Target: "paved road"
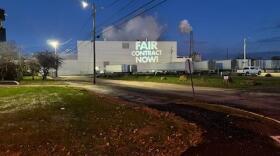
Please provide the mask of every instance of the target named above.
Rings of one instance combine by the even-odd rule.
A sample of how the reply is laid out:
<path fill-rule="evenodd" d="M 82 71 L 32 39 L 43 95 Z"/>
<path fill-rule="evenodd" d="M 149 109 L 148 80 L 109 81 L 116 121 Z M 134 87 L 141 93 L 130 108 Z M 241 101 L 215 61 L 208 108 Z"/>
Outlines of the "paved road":
<path fill-rule="evenodd" d="M 157 110 L 171 112 L 187 120 L 195 123 L 202 127 L 205 131 L 204 136 L 204 142 L 197 147 L 192 148 L 184 153 L 183 155 L 280 155 L 280 149 L 277 145 L 269 136 L 276 136 L 280 134 L 280 127 L 269 124 L 264 124 L 260 121 L 249 118 L 234 116 L 227 114 L 210 111 L 186 105 L 183 105 L 191 101 L 189 97 L 191 97 L 191 89 L 187 87 L 175 85 L 144 82 L 131 82 L 123 81 L 99 80 L 97 86 L 87 85 L 79 83 L 70 83 L 71 85 L 88 89 L 95 92 L 115 97 L 135 104 L 148 106 Z M 196 98 L 207 101 L 219 101 L 223 104 L 231 99 L 235 99 L 233 103 L 229 104 L 238 107 L 251 103 L 248 105 L 248 109 L 257 110 L 258 107 L 253 105 L 255 101 L 260 102 L 262 96 L 267 96 L 272 97 L 271 103 L 272 107 L 266 107 L 269 111 L 278 105 L 274 102 L 279 97 L 273 95 L 242 93 L 234 90 L 207 88 L 201 87 L 197 89 Z M 256 96 L 258 96 L 253 102 L 249 99 Z M 268 111 L 259 111 L 271 115 Z M 251 98 L 245 99 L 247 95 Z M 280 115 L 273 111 L 277 116 Z M 253 109 L 249 107 L 254 106 Z"/>
<path fill-rule="evenodd" d="M 275 119 L 280 120 L 280 93 L 267 93 L 249 92 L 229 89 L 225 89 L 204 87 L 196 87 L 195 90 L 196 94 L 195 98 L 199 100 L 207 102 L 235 107 L 240 108 L 261 114 Z M 117 80 L 99 80 L 99 84 L 117 88 L 128 89 L 142 89 L 157 92 L 159 92 L 171 95 L 183 97 L 192 97 L 192 90 L 190 86 L 185 86 L 172 84 L 168 84 L 148 82 L 121 81 Z"/>

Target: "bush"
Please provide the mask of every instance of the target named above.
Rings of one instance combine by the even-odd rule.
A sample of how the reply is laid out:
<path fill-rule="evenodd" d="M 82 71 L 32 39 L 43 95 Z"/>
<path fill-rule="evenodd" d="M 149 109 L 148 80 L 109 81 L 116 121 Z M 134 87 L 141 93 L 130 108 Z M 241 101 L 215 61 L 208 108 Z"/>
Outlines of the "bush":
<path fill-rule="evenodd" d="M 0 79 L 3 80 L 18 80 L 20 76 L 20 73 L 19 75 L 17 71 L 17 67 L 14 63 L 10 62 L 6 62 L 8 63 L 4 63 L 0 65 Z"/>
<path fill-rule="evenodd" d="M 272 77 L 272 75 L 270 74 L 266 74 L 265 77 Z"/>
<path fill-rule="evenodd" d="M 187 76 L 185 75 L 183 75 L 179 77 L 179 81 L 187 81 Z"/>

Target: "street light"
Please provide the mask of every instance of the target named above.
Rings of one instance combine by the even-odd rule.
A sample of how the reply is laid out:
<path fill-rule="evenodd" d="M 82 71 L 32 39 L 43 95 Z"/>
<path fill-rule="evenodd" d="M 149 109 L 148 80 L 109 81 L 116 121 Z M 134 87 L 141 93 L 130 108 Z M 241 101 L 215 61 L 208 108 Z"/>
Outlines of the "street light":
<path fill-rule="evenodd" d="M 59 47 L 60 43 L 58 40 L 48 40 L 47 42 L 50 46 L 54 48 L 55 56 L 56 58 L 57 56 L 57 48 Z M 57 68 L 58 62 L 57 61 L 59 60 L 56 60 L 55 65 L 56 69 L 55 70 L 55 77 L 58 77 L 58 66 Z"/>
<path fill-rule="evenodd" d="M 47 43 L 52 47 L 53 47 L 55 51 L 54 50 L 56 56 L 57 53 L 57 48 L 59 47 L 60 43 L 59 41 L 55 40 L 48 40 Z"/>
<path fill-rule="evenodd" d="M 87 8 L 89 6 L 88 2 L 84 1 L 81 2 L 83 8 Z"/>
<path fill-rule="evenodd" d="M 92 10 L 93 24 L 92 40 L 93 44 L 93 83 L 95 86 L 96 82 L 96 7 L 95 3 L 93 3 L 91 4 L 84 0 L 82 2 L 81 0 L 82 7 L 85 9 L 89 7 L 91 5 Z"/>

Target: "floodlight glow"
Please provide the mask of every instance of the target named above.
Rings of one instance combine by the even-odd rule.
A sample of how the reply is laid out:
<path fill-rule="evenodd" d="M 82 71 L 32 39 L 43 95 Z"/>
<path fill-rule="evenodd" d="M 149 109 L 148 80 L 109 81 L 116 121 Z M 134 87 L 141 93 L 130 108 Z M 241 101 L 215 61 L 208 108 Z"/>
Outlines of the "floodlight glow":
<path fill-rule="evenodd" d="M 59 41 L 55 40 L 49 40 L 47 41 L 49 45 L 56 49 L 57 49 L 60 44 Z"/>
<path fill-rule="evenodd" d="M 87 8 L 89 5 L 86 1 L 82 1 L 81 3 L 83 8 Z"/>

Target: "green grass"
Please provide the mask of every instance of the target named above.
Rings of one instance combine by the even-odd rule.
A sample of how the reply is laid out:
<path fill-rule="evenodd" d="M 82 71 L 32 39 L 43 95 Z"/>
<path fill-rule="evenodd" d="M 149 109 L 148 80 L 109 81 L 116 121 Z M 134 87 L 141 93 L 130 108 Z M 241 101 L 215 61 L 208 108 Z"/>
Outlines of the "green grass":
<path fill-rule="evenodd" d="M 228 84 L 228 85 L 224 83 L 223 78 L 218 76 L 195 76 L 194 75 L 193 80 L 195 86 L 209 87 L 226 88 L 243 89 L 256 90 L 271 91 L 276 92 L 280 92 L 280 78 L 266 77 L 248 77 L 234 76 L 232 77 L 233 81 L 233 82 Z M 181 81 L 179 80 L 179 76 L 125 76 L 121 77 L 118 77 L 112 78 L 116 80 L 139 81 L 153 82 L 166 83 L 176 84 L 187 85 L 191 85 L 191 81 L 189 76 L 187 80 L 188 81 Z M 161 80 L 161 77 L 166 77 L 166 80 Z"/>
<path fill-rule="evenodd" d="M 29 87 L 10 87 L 0 88 L 0 155 L 65 155 L 69 154 L 74 155 L 112 155 L 117 153 L 121 155 L 133 155 L 138 153 L 155 154 L 157 148 L 163 155 L 178 154 L 191 146 L 198 143 L 201 133 L 195 125 L 184 122 L 180 119 L 157 112 L 141 108 L 134 108 L 96 96 L 84 90 L 77 89 L 66 87 Z M 150 149 L 152 153 L 147 153 Z M 173 134 L 181 134 L 175 136 Z"/>

